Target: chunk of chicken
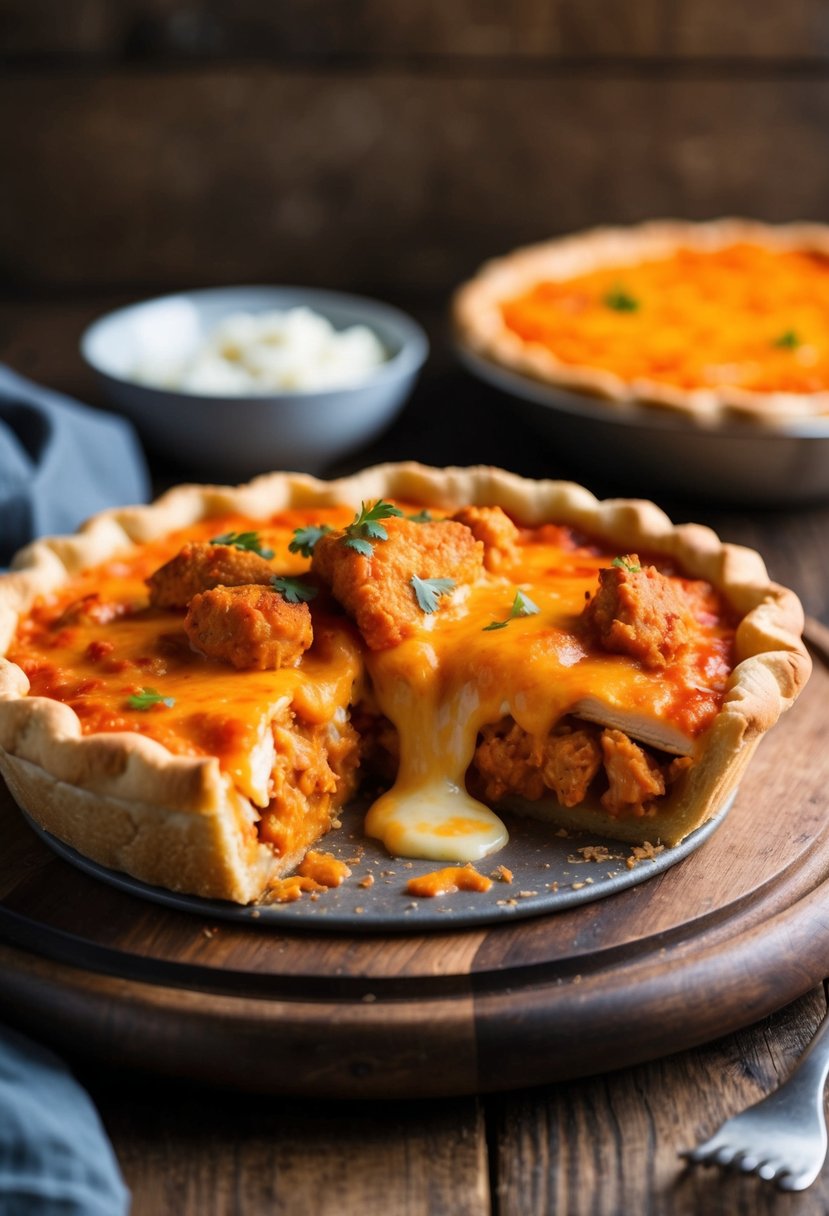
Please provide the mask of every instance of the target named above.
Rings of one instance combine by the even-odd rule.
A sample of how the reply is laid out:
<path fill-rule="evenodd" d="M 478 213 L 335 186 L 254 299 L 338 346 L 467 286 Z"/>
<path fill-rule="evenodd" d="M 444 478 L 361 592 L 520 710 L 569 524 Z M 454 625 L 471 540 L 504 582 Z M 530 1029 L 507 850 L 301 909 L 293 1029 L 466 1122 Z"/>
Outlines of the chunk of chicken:
<path fill-rule="evenodd" d="M 158 569 L 147 580 L 152 606 L 163 608 L 184 608 L 196 594 L 221 586 L 235 586 L 251 584 L 267 584 L 275 572 L 270 563 L 256 553 L 231 546 L 204 542 L 190 542 L 183 547 L 177 555 Z"/>
<path fill-rule="evenodd" d="M 342 531 L 323 535 L 314 548 L 312 569 L 330 588 L 334 596 L 355 621 L 370 649 L 381 650 L 398 644 L 413 633 L 424 617 L 411 583 L 413 575 L 421 579 L 451 578 L 456 585 L 472 582 L 482 573 L 483 545 L 473 537 L 469 529 L 452 520 L 418 523 L 397 517 L 384 520 L 388 540 L 373 540 L 371 556 L 364 556 L 346 545 Z M 444 605 L 445 597 L 438 601 L 438 611 Z"/>
<path fill-rule="evenodd" d="M 540 768 L 534 756 L 534 741 L 532 736 L 525 731 L 511 718 L 504 718 L 501 722 L 484 727 L 472 762 L 478 774 L 483 780 L 483 797 L 489 802 L 497 802 L 508 795 L 517 795 L 532 801 L 538 800 L 545 793 L 545 785 Z"/>
<path fill-rule="evenodd" d="M 567 725 L 560 727 L 545 740 L 541 749 L 542 774 L 545 785 L 555 793 L 559 803 L 567 807 L 575 806 L 584 801 L 589 786 L 599 769 L 601 762 L 600 749 L 594 733 L 587 728 L 572 728 Z"/>
<path fill-rule="evenodd" d="M 247 585 L 235 587 L 221 586 L 193 595 L 183 626 L 193 647 L 205 655 L 229 663 L 239 669 L 273 669 L 296 664 L 313 641 L 311 615 L 307 603 L 289 603 L 276 591 L 262 585 Z"/>
<path fill-rule="evenodd" d="M 453 520 L 462 524 L 470 530 L 475 538 L 484 544 L 484 564 L 489 571 L 497 572 L 505 565 L 513 564 L 518 558 L 518 547 L 519 531 L 513 522 L 500 507 L 488 507 L 469 506 L 462 508 L 453 515 Z"/>
<path fill-rule="evenodd" d="M 612 815 L 642 816 L 648 813 L 648 801 L 665 793 L 666 786 L 664 776 L 657 762 L 620 730 L 608 729 L 603 731 L 601 741 L 604 765 L 610 787 L 602 796 L 602 805 Z"/>
<path fill-rule="evenodd" d="M 659 669 L 666 667 L 688 641 L 694 618 L 689 603 L 679 588 L 653 566 L 641 567 L 637 555 L 633 554 L 622 559 L 621 564 L 599 571 L 599 589 L 585 607 L 582 618 L 588 630 L 605 650 L 629 655 L 639 660 L 646 668 Z"/>
<path fill-rule="evenodd" d="M 587 791 L 601 764 L 601 756 L 596 729 L 591 727 L 575 727 L 562 722 L 543 740 L 536 740 L 509 717 L 484 729 L 474 757 L 474 763 L 480 776 L 484 779 L 484 798 L 495 803 L 510 793 L 535 802 L 551 789 L 560 804 L 569 807 L 577 805 L 585 799 Z"/>

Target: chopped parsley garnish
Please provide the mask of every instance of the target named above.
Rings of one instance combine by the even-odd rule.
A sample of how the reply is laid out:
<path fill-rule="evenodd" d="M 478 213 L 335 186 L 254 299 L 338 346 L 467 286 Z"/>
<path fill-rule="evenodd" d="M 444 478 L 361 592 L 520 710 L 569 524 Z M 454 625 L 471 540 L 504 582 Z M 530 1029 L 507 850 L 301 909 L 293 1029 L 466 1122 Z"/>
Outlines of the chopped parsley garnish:
<path fill-rule="evenodd" d="M 786 349 L 795 349 L 801 345 L 801 340 L 798 335 L 792 328 L 785 331 L 774 340 L 772 344 L 775 348 Z"/>
<path fill-rule="evenodd" d="M 408 520 L 418 523 L 433 522 L 434 518 L 430 512 L 424 508 L 417 513 L 406 516 Z"/>
<path fill-rule="evenodd" d="M 314 599 L 318 593 L 318 587 L 305 583 L 302 579 L 283 576 L 275 576 L 270 580 L 273 588 L 279 592 L 288 603 L 307 602 Z"/>
<path fill-rule="evenodd" d="M 623 569 L 629 573 L 637 573 L 641 571 L 641 566 L 630 562 L 626 557 L 616 556 L 612 562 L 612 566 Z"/>
<path fill-rule="evenodd" d="M 307 558 L 311 557 L 314 549 L 321 537 L 332 531 L 331 527 L 325 523 L 321 525 L 314 525 L 294 530 L 293 538 L 288 547 L 290 552 L 298 553 Z"/>
<path fill-rule="evenodd" d="M 159 705 L 171 708 L 176 704 L 174 698 L 158 693 L 154 688 L 142 688 L 138 694 L 131 695 L 127 700 L 127 705 L 129 709 L 144 711 Z"/>
<path fill-rule="evenodd" d="M 211 539 L 209 544 L 230 546 L 241 550 L 253 552 L 267 560 L 273 558 L 274 551 L 263 546 L 258 532 L 252 531 L 239 533 L 231 531 Z"/>
<path fill-rule="evenodd" d="M 504 620 L 492 622 L 483 628 L 483 631 L 490 631 L 505 628 L 512 619 L 538 614 L 541 610 L 525 593 L 517 588 L 509 616 Z"/>
<path fill-rule="evenodd" d="M 388 540 L 388 532 L 381 521 L 393 517 L 403 517 L 404 513 L 389 502 L 380 499 L 371 506 L 362 501 L 360 511 L 346 528 L 342 540 L 345 545 L 363 556 L 370 557 L 373 552 L 373 542 Z"/>
<path fill-rule="evenodd" d="M 431 614 L 435 612 L 438 606 L 438 601 L 440 597 L 452 591 L 456 585 L 455 580 L 447 578 L 421 579 L 417 576 L 413 576 L 410 581 L 420 608 L 425 614 Z"/>
<path fill-rule="evenodd" d="M 621 287 L 614 287 L 605 294 L 603 301 L 606 307 L 618 312 L 635 312 L 639 310 L 640 306 L 639 300 Z"/>

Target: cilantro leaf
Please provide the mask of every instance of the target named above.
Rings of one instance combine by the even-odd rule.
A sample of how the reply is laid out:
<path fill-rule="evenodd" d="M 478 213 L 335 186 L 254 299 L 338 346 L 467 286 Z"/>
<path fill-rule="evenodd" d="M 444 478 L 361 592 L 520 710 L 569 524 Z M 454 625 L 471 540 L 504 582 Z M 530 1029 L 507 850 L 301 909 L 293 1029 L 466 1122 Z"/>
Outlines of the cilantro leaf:
<path fill-rule="evenodd" d="M 392 504 L 382 499 L 378 499 L 373 505 L 369 506 L 364 500 L 361 504 L 361 509 L 349 526 L 349 529 L 353 528 L 360 529 L 371 523 L 391 517 L 403 517 L 403 511 Z"/>
<path fill-rule="evenodd" d="M 795 349 L 801 345 L 801 340 L 798 335 L 792 328 L 785 331 L 772 342 L 773 347 L 781 349 Z"/>
<path fill-rule="evenodd" d="M 369 541 L 358 537 L 344 537 L 343 540 L 344 545 L 352 549 L 363 556 L 371 557 L 373 553 L 373 546 Z"/>
<path fill-rule="evenodd" d="M 456 585 L 455 580 L 447 578 L 421 579 L 417 576 L 412 576 L 410 583 L 414 591 L 418 605 L 424 613 L 431 614 L 435 612 L 438 606 L 438 601 L 440 597 L 452 591 Z"/>
<path fill-rule="evenodd" d="M 308 602 L 314 599 L 318 593 L 318 588 L 305 582 L 301 579 L 284 576 L 273 576 L 270 581 L 273 588 L 279 592 L 288 603 Z"/>
<path fill-rule="evenodd" d="M 541 611 L 538 606 L 523 592 L 519 589 L 517 589 L 511 611 L 511 618 L 528 616 L 537 614 Z"/>
<path fill-rule="evenodd" d="M 146 687 L 141 689 L 139 693 L 131 695 L 127 700 L 127 707 L 134 710 L 145 711 L 159 705 L 171 708 L 175 705 L 175 699 L 159 693 L 153 688 Z"/>
<path fill-rule="evenodd" d="M 291 541 L 288 546 L 290 552 L 298 553 L 307 558 L 311 557 L 314 549 L 321 537 L 332 531 L 331 527 L 325 523 L 321 525 L 313 525 L 295 530 Z"/>
<path fill-rule="evenodd" d="M 388 540 L 388 533 L 383 524 L 375 521 L 369 521 L 362 525 L 362 530 L 366 536 L 373 539 L 384 540 Z"/>
<path fill-rule="evenodd" d="M 239 533 L 231 531 L 211 539 L 209 543 L 215 545 L 224 545 L 255 553 L 267 560 L 274 558 L 274 550 L 263 547 L 258 532 L 252 531 Z"/>
<path fill-rule="evenodd" d="M 612 566 L 622 569 L 630 573 L 637 573 L 641 571 L 641 566 L 631 562 L 625 557 L 617 556 L 612 560 Z"/>
<path fill-rule="evenodd" d="M 425 508 L 414 514 L 410 514 L 406 517 L 409 521 L 418 523 L 433 522 L 435 517 Z"/>
<path fill-rule="evenodd" d="M 605 295 L 603 301 L 606 307 L 618 312 L 635 312 L 639 310 L 640 306 L 639 300 L 621 287 L 617 286 L 608 291 Z"/>
<path fill-rule="evenodd" d="M 522 591 L 517 588 L 508 618 L 501 620 L 497 620 L 484 627 L 482 631 L 491 631 L 506 628 L 510 621 L 516 618 L 538 614 L 541 609 Z"/>
<path fill-rule="evenodd" d="M 342 539 L 344 544 L 364 556 L 370 557 L 373 551 L 372 541 L 384 541 L 388 539 L 388 533 L 381 521 L 393 517 L 403 517 L 403 511 L 380 498 L 372 506 L 362 501 L 360 511 L 356 514 L 354 519 L 346 528 Z"/>

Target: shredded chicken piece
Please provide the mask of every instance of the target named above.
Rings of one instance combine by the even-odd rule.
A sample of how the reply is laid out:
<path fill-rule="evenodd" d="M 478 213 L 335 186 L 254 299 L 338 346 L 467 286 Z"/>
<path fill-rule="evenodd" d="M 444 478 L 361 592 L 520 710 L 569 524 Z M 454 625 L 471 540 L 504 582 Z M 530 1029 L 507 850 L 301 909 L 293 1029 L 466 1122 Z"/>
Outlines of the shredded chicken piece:
<path fill-rule="evenodd" d="M 653 566 L 641 567 L 637 554 L 632 554 L 621 559 L 621 565 L 599 570 L 599 589 L 583 610 L 582 618 L 604 649 L 612 652 L 628 654 L 638 659 L 647 667 L 657 669 L 666 667 L 687 642 L 693 621 L 690 605 L 681 590 Z"/>
<path fill-rule="evenodd" d="M 342 531 L 322 536 L 314 548 L 312 568 L 331 589 L 334 596 L 355 621 L 370 649 L 381 650 L 398 644 L 413 633 L 424 617 L 411 584 L 413 575 L 421 579 L 451 578 L 456 586 L 474 581 L 482 573 L 483 547 L 463 525 L 449 520 L 419 523 L 395 517 L 383 521 L 389 539 L 372 541 L 372 556 L 361 555 L 344 543 Z M 447 596 L 438 601 L 438 612 L 448 600 Z"/>
<path fill-rule="evenodd" d="M 297 838 L 307 838 L 309 826 L 313 821 L 321 834 L 331 828 L 331 806 L 344 803 L 354 793 L 361 741 L 349 723 L 307 725 L 294 721 L 274 728 L 276 762 L 272 775 L 271 801 L 259 824 L 259 839 L 270 843 L 281 856 L 294 850 Z"/>
<path fill-rule="evenodd" d="M 555 793 L 560 804 L 567 807 L 575 806 L 584 801 L 590 784 L 598 772 L 601 762 L 601 753 L 594 733 L 584 728 L 575 729 L 564 725 L 548 736 L 540 748 L 541 770 L 545 785 Z"/>
<path fill-rule="evenodd" d="M 601 799 L 603 807 L 612 815 L 624 815 L 640 817 L 648 813 L 648 801 L 665 793 L 666 786 L 664 776 L 657 762 L 620 730 L 608 729 L 603 731 L 601 738 L 602 751 L 609 787 Z"/>
<path fill-rule="evenodd" d="M 251 584 L 267 584 L 275 572 L 270 563 L 256 553 L 231 546 L 201 542 L 193 542 L 185 545 L 176 556 L 162 566 L 147 579 L 152 606 L 163 608 L 184 608 L 196 594 L 221 586 L 237 586 Z"/>
<path fill-rule="evenodd" d="M 484 783 L 483 795 L 487 801 L 497 802 L 509 794 L 516 794 L 532 801 L 538 800 L 545 792 L 545 783 L 536 757 L 533 737 L 525 731 L 511 718 L 506 718 L 497 723 L 484 727 L 474 757 L 474 766 Z"/>
<path fill-rule="evenodd" d="M 470 530 L 475 538 L 484 544 L 484 564 L 488 570 L 496 572 L 504 566 L 516 562 L 518 558 L 518 547 L 519 531 L 512 521 L 500 507 L 484 507 L 469 506 L 462 508 L 453 515 L 453 520 L 462 524 Z"/>
<path fill-rule="evenodd" d="M 507 718 L 483 729 L 474 760 L 477 771 L 484 780 L 484 798 L 496 802 L 508 794 L 515 794 L 532 801 L 539 799 L 550 789 L 554 792 L 560 804 L 570 807 L 581 803 L 602 762 L 595 728 L 574 728 L 563 722 L 543 740 L 536 740 L 511 719 Z"/>
<path fill-rule="evenodd" d="M 227 662 L 240 669 L 273 669 L 295 664 L 312 643 L 313 635 L 310 611 L 306 602 L 289 603 L 274 590 L 260 585 L 232 587 L 220 586 L 196 595 L 192 599 L 183 625 L 192 645 L 207 656 Z"/>

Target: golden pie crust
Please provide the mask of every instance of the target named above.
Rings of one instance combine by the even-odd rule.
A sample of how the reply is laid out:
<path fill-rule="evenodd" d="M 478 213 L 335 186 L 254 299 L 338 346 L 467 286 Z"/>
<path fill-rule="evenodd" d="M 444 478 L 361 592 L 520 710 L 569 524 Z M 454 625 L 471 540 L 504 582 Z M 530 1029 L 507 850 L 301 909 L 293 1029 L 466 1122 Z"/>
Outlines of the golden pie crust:
<path fill-rule="evenodd" d="M 706 733 L 701 754 L 659 824 L 635 822 L 627 829 L 604 812 L 550 814 L 555 821 L 638 841 L 657 832 L 664 844 L 675 844 L 714 813 L 735 786 L 759 739 L 795 698 L 808 677 L 810 661 L 802 640 L 803 613 L 796 595 L 770 581 L 761 557 L 749 549 L 722 543 L 710 529 L 690 524 L 675 526 L 655 504 L 631 500 L 599 501 L 585 489 L 563 481 L 533 481 L 490 467 L 434 469 L 411 463 L 378 466 L 330 483 L 299 474 L 273 473 L 237 488 L 191 485 L 173 489 L 150 506 L 109 510 L 91 519 L 76 535 L 38 540 L 18 554 L 11 573 L 0 578 L 0 654 L 8 653 L 20 618 L 40 595 L 52 592 L 82 570 L 209 517 L 234 512 L 262 521 L 290 507 L 338 506 L 386 498 L 443 510 L 469 505 L 500 506 L 519 523 L 532 527 L 550 521 L 571 526 L 624 552 L 642 551 L 672 559 L 688 576 L 710 581 L 737 614 L 736 663 L 721 709 Z M 133 732 L 82 735 L 80 720 L 68 705 L 45 697 L 27 697 L 28 681 L 20 667 L 0 657 L 0 769 L 17 801 L 41 826 L 97 862 L 158 886 L 246 903 L 259 899 L 272 880 L 297 863 L 300 857 L 276 859 L 264 843 L 251 850 L 249 824 L 259 813 L 228 781 L 215 758 L 174 755 L 157 742 Z M 528 813 L 545 815 L 544 808 L 527 807 Z"/>
<path fill-rule="evenodd" d="M 525 247 L 484 264 L 471 280 L 459 288 L 453 299 L 453 322 L 461 345 L 504 368 L 573 394 L 604 401 L 615 410 L 635 411 L 636 407 L 653 407 L 708 427 L 741 420 L 774 426 L 829 414 L 829 391 L 801 392 L 760 391 L 729 384 L 688 388 L 642 377 L 627 379 L 606 368 L 565 362 L 542 342 L 526 341 L 505 323 L 501 307 L 542 283 L 569 279 L 610 268 L 632 268 L 671 257 L 681 251 L 717 252 L 742 244 L 773 252 L 808 252 L 829 258 L 829 226 L 807 223 L 772 225 L 732 217 L 701 223 L 672 220 L 651 221 L 637 226 L 600 228 Z M 781 333 L 785 328 L 785 319 L 781 314 Z"/>

